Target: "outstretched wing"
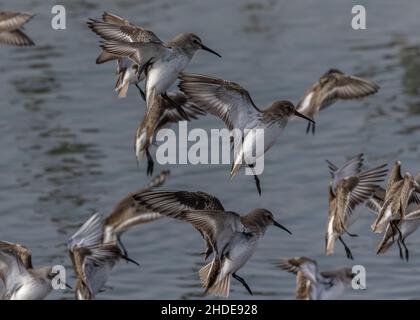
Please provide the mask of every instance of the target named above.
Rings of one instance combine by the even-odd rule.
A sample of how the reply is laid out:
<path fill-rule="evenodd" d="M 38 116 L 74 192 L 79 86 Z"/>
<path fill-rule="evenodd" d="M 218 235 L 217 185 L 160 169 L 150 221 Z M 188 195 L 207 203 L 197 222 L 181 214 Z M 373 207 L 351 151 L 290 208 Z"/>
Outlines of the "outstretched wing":
<path fill-rule="evenodd" d="M 218 117 L 224 121 L 229 130 L 236 128 L 242 130 L 248 126 L 256 123 L 260 116 L 260 111 L 253 102 L 251 97 L 246 90 L 236 83 L 199 74 L 191 74 L 181 73 L 179 87 L 183 91 L 191 101 L 209 113 Z"/>
<path fill-rule="evenodd" d="M 215 197 L 207 193 L 198 191 L 199 192 L 179 191 L 153 191 L 151 192 L 135 194 L 132 197 L 141 204 L 150 209 L 166 216 L 176 217 L 186 211 L 203 210 L 214 210 L 223 211 L 224 209 L 220 201 Z"/>
<path fill-rule="evenodd" d="M 305 257 L 294 257 L 296 258 L 285 259 L 281 260 L 277 265 L 280 268 L 291 273 L 297 274 L 298 272 L 302 272 L 303 275 L 313 283 L 317 283 L 318 271 L 317 264 L 315 260 Z"/>
<path fill-rule="evenodd" d="M 342 179 L 337 187 L 337 200 L 339 209 L 337 213 L 340 219 L 344 223 L 350 217 L 355 207 L 370 198 L 380 186 L 376 183 L 382 182 L 387 173 L 386 164 L 374 168 L 354 176 Z"/>
<path fill-rule="evenodd" d="M 357 175 L 360 171 L 363 164 L 364 159 L 363 158 L 363 154 L 360 154 L 347 161 L 344 165 L 339 168 L 327 159 L 326 161 L 328 165 L 332 179 L 332 190 L 335 195 L 336 189 L 339 182 L 345 178 Z"/>
<path fill-rule="evenodd" d="M 68 241 L 68 250 L 73 251 L 77 247 L 89 247 L 94 246 L 100 244 L 102 240 L 103 228 L 103 218 L 100 213 L 96 212 L 84 223 Z"/>
<path fill-rule="evenodd" d="M 16 30 L 29 21 L 33 16 L 33 14 L 24 12 L 2 11 L 0 13 L 0 32 Z"/>
<path fill-rule="evenodd" d="M 351 75 L 347 75 L 338 71 L 329 72 L 322 77 L 319 81 L 322 88 L 318 91 L 317 96 L 313 98 L 319 110 L 322 110 L 338 99 L 342 99 L 346 100 L 360 98 L 375 93 L 379 90 L 379 86 L 374 82 Z"/>
<path fill-rule="evenodd" d="M 98 35 L 105 40 L 113 41 L 132 42 L 153 42 L 162 44 L 163 42 L 151 31 L 135 25 L 126 20 L 114 15 L 108 13 L 104 13 L 103 17 L 104 21 L 98 21 L 91 18 L 87 23 L 89 28 Z M 118 21 L 117 17 L 120 19 Z"/>

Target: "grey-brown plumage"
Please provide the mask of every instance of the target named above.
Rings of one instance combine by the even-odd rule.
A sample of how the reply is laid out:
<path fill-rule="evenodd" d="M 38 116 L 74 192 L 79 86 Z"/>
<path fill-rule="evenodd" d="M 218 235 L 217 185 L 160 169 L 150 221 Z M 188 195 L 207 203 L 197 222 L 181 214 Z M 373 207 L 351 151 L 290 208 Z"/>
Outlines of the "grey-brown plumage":
<path fill-rule="evenodd" d="M 33 14 L 25 12 L 5 11 L 0 11 L 0 43 L 11 45 L 20 46 L 29 46 L 34 45 L 34 42 L 22 31 L 23 25 L 27 23 L 33 16 Z"/>
<path fill-rule="evenodd" d="M 346 100 L 359 98 L 376 93 L 379 89 L 379 86 L 375 83 L 371 81 L 354 76 L 345 74 L 339 70 L 335 69 L 330 69 L 315 83 L 309 88 L 305 92 L 297 104 L 297 110 L 312 119 L 319 111 L 324 109 L 340 99 Z M 308 133 L 312 127 L 312 132 L 315 132 L 315 123 L 308 123 L 307 132 Z"/>
<path fill-rule="evenodd" d="M 7 300 L 40 300 L 45 298 L 52 290 L 51 280 L 59 273 L 53 271 L 52 267 L 48 267 L 34 268 L 32 264 L 31 253 L 29 249 L 23 245 L 4 241 L 0 241 L 0 279 L 3 283 L 4 287 L 4 291 L 0 296 L 0 298 Z"/>
<path fill-rule="evenodd" d="M 280 268 L 296 275 L 296 299 L 305 300 L 320 300 L 337 299 L 351 283 L 353 276 L 351 268 L 342 268 L 330 271 L 319 272 L 316 260 L 305 257 L 294 257 L 296 258 L 284 259 L 282 260 L 276 265 Z"/>
<path fill-rule="evenodd" d="M 118 26 L 104 22 L 91 21 L 89 25 L 93 28 L 96 24 L 96 31 L 105 41 L 101 44 L 101 48 L 110 54 L 130 59 L 133 63 L 139 66 L 138 74 L 142 74 L 144 72 L 147 79 L 146 83 L 145 92 L 146 108 L 148 113 L 153 103 L 154 97 L 161 97 L 173 103 L 182 113 L 182 108 L 169 99 L 166 92 L 176 80 L 179 73 L 185 69 L 195 54 L 199 50 L 204 50 L 221 57 L 221 55 L 204 45 L 201 39 L 196 35 L 192 33 L 183 33 L 179 34 L 169 41 L 164 43 L 157 38 L 146 42 L 142 39 L 138 42 L 133 36 L 137 29 L 130 26 Z M 100 26 L 102 30 L 97 29 Z"/>
<path fill-rule="evenodd" d="M 329 188 L 329 211 L 327 224 L 326 241 L 326 254 L 330 255 L 334 253 L 335 240 L 338 238 L 344 247 L 348 258 L 353 259 L 352 253 L 342 239 L 344 233 L 354 236 L 347 231 L 349 227 L 354 221 L 353 212 L 356 206 L 366 201 L 373 195 L 379 186 L 378 183 L 381 182 L 387 173 L 386 164 L 377 167 L 363 172 L 360 172 L 363 161 L 363 155 L 359 155 L 347 162 L 340 168 L 329 162 L 330 173 L 332 177 Z"/>
<path fill-rule="evenodd" d="M 141 205 L 146 206 L 165 216 L 175 217 L 181 214 L 185 211 L 203 210 L 218 211 L 223 211 L 225 210 L 219 199 L 207 193 L 199 191 L 198 192 L 178 191 L 155 191 L 146 193 L 142 192 L 133 195 L 133 198 Z M 213 251 L 212 245 L 202 232 L 203 238 L 205 242 L 204 258 L 206 261 Z"/>
<path fill-rule="evenodd" d="M 183 73 L 179 75 L 180 80 L 179 87 L 183 93 L 185 93 L 189 100 L 207 112 L 221 119 L 230 131 L 234 144 L 234 159 L 230 174 L 232 179 L 244 164 L 253 169 L 258 158 L 259 158 L 272 147 L 292 116 L 298 116 L 312 122 L 312 120 L 298 112 L 290 101 L 284 100 L 274 101 L 267 109 L 261 109 L 256 106 L 247 90 L 242 87 L 237 83 L 204 75 Z M 253 170 L 256 185 L 258 193 L 261 194 L 260 180 Z M 256 134 L 256 130 L 261 130 L 265 134 L 261 135 Z M 255 148 L 255 146 L 263 146 L 263 148 Z"/>
<path fill-rule="evenodd" d="M 412 208 L 407 210 L 407 214 L 402 218 L 394 220 L 393 223 L 394 224 L 388 223 L 384 235 L 381 241 L 377 247 L 377 254 L 383 254 L 396 242 L 398 246 L 400 258 L 408 261 L 409 257 L 409 251 L 405 243 L 406 238 L 417 230 L 420 225 L 420 206 L 417 205 Z"/>
<path fill-rule="evenodd" d="M 154 162 L 149 149 L 155 139 L 155 135 L 157 131 L 179 121 L 187 121 L 198 118 L 198 116 L 204 115 L 206 112 L 193 103 L 191 103 L 183 93 L 178 91 L 168 92 L 169 98 L 182 108 L 184 112 L 180 113 L 179 109 L 173 106 L 174 104 L 160 97 L 156 97 L 153 102 L 150 112 L 146 112 L 136 131 L 135 144 L 135 152 L 138 163 L 140 162 L 146 153 L 148 162 L 147 173 L 150 176 L 153 172 L 153 168 Z"/>
<path fill-rule="evenodd" d="M 102 21 L 91 19 L 87 23 L 89 28 L 103 39 L 111 41 L 141 42 L 144 43 L 151 42 L 162 43 L 162 41 L 151 31 L 136 25 L 123 18 L 108 12 L 104 12 L 102 16 Z M 144 95 L 143 91 L 138 87 L 138 83 L 144 80 L 145 77 L 144 72 L 140 72 L 141 67 L 139 65 L 132 63 L 129 59 L 102 50 L 101 54 L 97 57 L 96 62 L 98 65 L 110 61 L 117 60 L 117 80 L 115 85 L 115 89 L 118 93 L 120 97 L 125 97 L 130 84 L 136 85 L 140 91 L 141 94 Z"/>
<path fill-rule="evenodd" d="M 387 186 L 381 207 L 377 209 L 378 215 L 371 227 L 373 232 L 380 233 L 384 231 L 388 224 L 390 222 L 404 217 L 406 209 L 410 203 L 415 202 L 420 204 L 419 197 L 420 188 L 415 178 L 411 174 L 407 173 L 403 177 L 401 173 L 401 162 L 397 160 L 392 170 L 388 179 Z"/>
<path fill-rule="evenodd" d="M 221 207 L 220 201 L 211 195 L 200 192 L 173 191 L 169 192 L 160 192 L 142 193 L 134 198 L 152 211 L 157 211 L 163 215 L 171 217 L 190 223 L 199 231 L 203 238 L 214 254 L 213 260 L 199 271 L 199 275 L 206 293 L 227 297 L 229 293 L 231 276 L 237 280 L 252 294 L 251 290 L 245 280 L 235 273 L 250 259 L 254 252 L 258 241 L 263 235 L 268 226 L 275 225 L 290 233 L 286 228 L 274 220 L 273 214 L 265 209 L 255 209 L 246 215 L 241 216 L 234 212 L 221 210 L 190 210 L 191 207 L 200 208 L 210 207 L 215 208 Z"/>

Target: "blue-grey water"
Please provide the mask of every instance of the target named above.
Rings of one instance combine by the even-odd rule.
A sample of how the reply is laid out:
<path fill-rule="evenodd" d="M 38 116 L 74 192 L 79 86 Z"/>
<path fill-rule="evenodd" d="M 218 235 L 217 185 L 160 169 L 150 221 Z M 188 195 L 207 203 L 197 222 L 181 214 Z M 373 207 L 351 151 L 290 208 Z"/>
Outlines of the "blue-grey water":
<path fill-rule="evenodd" d="M 328 172 L 324 159 L 339 163 L 363 151 L 368 167 L 401 159 L 405 171 L 415 172 L 419 169 L 420 113 L 420 5 L 418 1 L 368 0 L 354 1 L 276 1 L 272 0 L 218 1 L 126 0 L 102 1 L 62 0 L 67 10 L 67 30 L 51 29 L 51 7 L 56 1 L 33 0 L 23 1 L 3 0 L 1 9 L 31 11 L 38 15 L 24 28 L 37 44 L 33 48 L 0 47 L 0 239 L 25 244 L 32 250 L 35 265 L 64 264 L 67 269 L 68 282 L 73 285 L 75 278 L 66 250 L 66 241 L 94 209 L 107 215 L 120 198 L 149 182 L 144 162 L 138 169 L 133 150 L 133 136 L 144 111 L 144 105 L 135 89 L 130 88 L 127 99 L 118 99 L 113 90 L 115 64 L 95 65 L 99 38 L 86 27 L 87 18 L 99 18 L 104 10 L 114 12 L 155 31 L 164 41 L 181 32 L 190 31 L 199 35 L 205 44 L 221 53 L 222 59 L 200 51 L 188 67 L 188 71 L 214 75 L 238 82 L 249 90 L 257 105 L 265 106 L 275 99 L 289 99 L 296 102 L 305 89 L 329 68 L 333 67 L 374 80 L 382 87 L 378 94 L 359 101 L 340 102 L 318 115 L 316 136 L 305 135 L 306 122 L 296 120 L 289 125 L 265 158 L 265 170 L 262 179 L 263 197 L 258 197 L 252 177 L 240 174 L 229 183 L 229 165 L 185 165 L 157 166 L 155 173 L 168 167 L 172 174 L 165 188 L 206 191 L 218 197 L 227 209 L 245 213 L 255 207 L 266 207 L 293 232 L 293 237 L 275 228 L 268 229 L 256 253 L 239 273 L 249 283 L 256 299 L 294 299 L 295 280 L 292 275 L 277 269 L 273 263 L 280 258 L 305 255 L 317 259 L 320 269 L 327 269 L 358 264 L 365 266 L 367 273 L 367 290 L 346 290 L 343 299 L 414 299 L 420 296 L 420 232 L 411 236 L 408 243 L 412 255 L 409 263 L 400 261 L 396 247 L 380 257 L 374 252 L 380 238 L 369 231 L 373 216 L 364 208 L 359 208 L 360 218 L 350 229 L 360 237 L 347 240 L 355 257 L 354 262 L 347 259 L 339 242 L 333 257 L 324 256 L 324 233 L 328 206 L 327 202 Z M 100 299 L 194 299 L 203 297 L 197 271 L 204 264 L 198 253 L 203 249 L 200 235 L 189 225 L 170 219 L 162 219 L 153 223 L 139 226 L 123 235 L 123 239 L 130 255 L 141 263 L 141 268 L 122 262 L 115 267 Z M 354 4 L 364 4 L 367 11 L 367 30 L 351 29 L 351 9 Z M 223 128 L 223 123 L 214 117 L 208 116 L 192 123 L 190 127 Z M 246 299 L 250 297 L 240 283 L 232 282 L 231 298 Z M 73 292 L 54 291 L 50 299 L 73 299 Z"/>

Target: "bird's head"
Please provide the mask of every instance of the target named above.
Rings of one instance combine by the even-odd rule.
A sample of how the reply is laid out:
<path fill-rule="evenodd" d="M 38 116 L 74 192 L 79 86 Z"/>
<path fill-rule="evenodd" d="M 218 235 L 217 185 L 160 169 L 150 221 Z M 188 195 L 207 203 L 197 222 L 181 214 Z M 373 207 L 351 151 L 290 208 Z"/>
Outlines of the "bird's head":
<path fill-rule="evenodd" d="M 192 56 L 193 55 L 194 55 L 197 50 L 204 50 L 214 54 L 218 56 L 219 57 L 221 57 L 221 55 L 203 44 L 201 39 L 196 35 L 193 33 L 182 33 L 178 35 L 172 40 L 172 44 L 174 44 L 180 47 L 187 53 Z"/>

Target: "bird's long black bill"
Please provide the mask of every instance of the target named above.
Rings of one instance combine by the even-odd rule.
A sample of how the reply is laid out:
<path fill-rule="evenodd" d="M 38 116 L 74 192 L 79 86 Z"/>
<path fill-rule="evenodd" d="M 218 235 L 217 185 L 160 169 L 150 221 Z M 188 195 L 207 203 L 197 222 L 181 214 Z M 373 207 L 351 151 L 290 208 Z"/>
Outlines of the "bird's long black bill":
<path fill-rule="evenodd" d="M 67 288 L 73 290 L 73 288 L 71 286 L 66 283 L 64 283 Z"/>
<path fill-rule="evenodd" d="M 310 118 L 295 110 L 294 112 L 294 116 L 295 115 L 304 119 L 305 119 L 310 122 L 314 124 L 315 124 L 315 121 L 314 120 Z"/>
<path fill-rule="evenodd" d="M 214 54 L 219 57 L 221 58 L 222 56 L 218 53 L 208 47 L 204 45 L 203 44 L 201 48 L 204 50 Z"/>
<path fill-rule="evenodd" d="M 293 234 L 285 227 L 276 221 L 274 219 L 273 222 L 274 226 L 275 226 L 282 229 L 287 232 L 291 235 Z"/>

